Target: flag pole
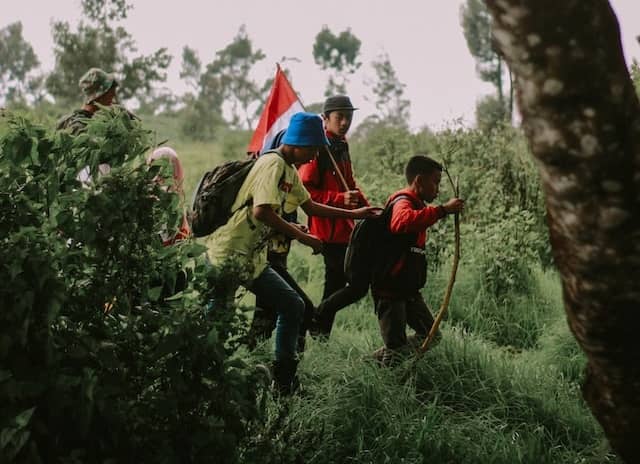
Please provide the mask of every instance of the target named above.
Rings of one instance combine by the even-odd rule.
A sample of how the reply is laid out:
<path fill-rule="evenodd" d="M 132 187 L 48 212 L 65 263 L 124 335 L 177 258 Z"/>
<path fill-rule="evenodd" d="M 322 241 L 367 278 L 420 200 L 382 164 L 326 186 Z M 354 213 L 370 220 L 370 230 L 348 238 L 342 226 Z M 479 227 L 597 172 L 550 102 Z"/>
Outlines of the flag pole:
<path fill-rule="evenodd" d="M 329 158 L 338 177 L 341 184 L 345 191 L 349 191 L 350 189 L 335 159 L 326 145 L 323 146 L 325 152 Z M 296 94 L 299 101 L 304 110 L 306 111 L 304 104 L 299 96 L 296 91 Z M 280 63 L 276 62 L 277 72 L 281 69 L 279 64 Z"/>
<path fill-rule="evenodd" d="M 324 148 L 327 155 L 328 155 L 331 162 L 337 175 L 338 175 L 340 181 L 343 187 L 345 192 L 350 190 L 348 185 L 337 163 L 326 145 L 325 144 Z"/>

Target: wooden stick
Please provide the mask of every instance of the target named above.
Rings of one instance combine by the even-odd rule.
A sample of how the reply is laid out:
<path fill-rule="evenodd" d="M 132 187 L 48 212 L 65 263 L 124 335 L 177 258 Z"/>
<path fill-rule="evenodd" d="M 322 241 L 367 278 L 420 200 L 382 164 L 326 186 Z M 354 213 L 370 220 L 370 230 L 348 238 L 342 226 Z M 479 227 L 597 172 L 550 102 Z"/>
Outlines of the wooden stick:
<path fill-rule="evenodd" d="M 345 191 L 349 191 L 350 189 L 343 175 L 329 149 L 326 145 L 324 147 L 325 151 L 328 156 L 341 183 Z"/>
<path fill-rule="evenodd" d="M 418 350 L 419 354 L 425 353 L 436 334 L 440 324 L 446 313 L 447 312 L 456 276 L 460 255 L 460 236 L 459 213 L 455 213 L 454 217 L 455 237 L 455 246 L 454 257 L 450 277 L 443 301 L 440 307 L 439 311 L 427 337 Z M 444 170 L 448 177 L 454 192 L 455 198 L 459 197 L 459 190 L 458 179 L 456 179 L 455 185 L 448 172 L 445 167 Z"/>

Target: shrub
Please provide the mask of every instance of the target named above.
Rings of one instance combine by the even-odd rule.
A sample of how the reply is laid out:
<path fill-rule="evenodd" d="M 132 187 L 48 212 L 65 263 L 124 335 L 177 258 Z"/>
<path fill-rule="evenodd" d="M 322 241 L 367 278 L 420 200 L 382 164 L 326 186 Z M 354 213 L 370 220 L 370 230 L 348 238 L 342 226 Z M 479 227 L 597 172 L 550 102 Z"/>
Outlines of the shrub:
<path fill-rule="evenodd" d="M 163 248 L 157 235 L 164 225 L 176 224 L 180 214 L 177 199 L 152 181 L 162 168 L 146 166 L 143 155 L 149 145 L 147 131 L 116 109 L 97 113 L 84 134 L 74 137 L 66 133 L 53 134 L 23 118 L 11 119 L 8 132 L 0 139 L 0 306 L 0 404 L 1 460 L 88 462 L 112 460 L 120 462 L 197 462 L 217 460 L 231 462 L 237 458 L 237 446 L 251 421 L 259 415 L 255 400 L 260 385 L 234 355 L 240 330 L 240 313 L 224 307 L 205 318 L 203 309 L 215 291 L 235 285 L 226 272 L 208 268 L 198 260 L 203 247 L 187 241 L 176 247 Z M 189 288 L 170 298 L 162 298 L 163 287 L 172 288 L 177 270 L 188 269 Z M 75 175 L 85 165 L 94 173 L 89 183 L 81 186 Z M 113 167 L 110 175 L 96 176 L 98 163 L 108 163 Z"/>

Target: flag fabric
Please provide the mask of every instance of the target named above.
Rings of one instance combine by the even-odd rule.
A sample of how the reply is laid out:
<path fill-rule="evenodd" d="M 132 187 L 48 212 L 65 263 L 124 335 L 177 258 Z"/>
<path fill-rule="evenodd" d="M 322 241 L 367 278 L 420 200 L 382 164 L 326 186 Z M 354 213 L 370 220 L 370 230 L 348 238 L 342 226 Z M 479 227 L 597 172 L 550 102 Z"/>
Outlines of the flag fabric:
<path fill-rule="evenodd" d="M 286 129 L 292 116 L 298 112 L 304 111 L 304 108 L 282 69 L 278 64 L 272 88 L 250 143 L 247 150 L 248 153 L 256 156 L 270 147 L 278 133 Z"/>

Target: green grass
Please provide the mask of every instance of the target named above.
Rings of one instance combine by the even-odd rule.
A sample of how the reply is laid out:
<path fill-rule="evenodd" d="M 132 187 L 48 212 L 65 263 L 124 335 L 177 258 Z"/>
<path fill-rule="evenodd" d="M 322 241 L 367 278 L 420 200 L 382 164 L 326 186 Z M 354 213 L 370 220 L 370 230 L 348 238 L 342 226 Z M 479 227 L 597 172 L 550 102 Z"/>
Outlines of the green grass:
<path fill-rule="evenodd" d="M 369 298 L 338 315 L 335 329 L 328 344 L 311 341 L 301 364 L 301 374 L 304 391 L 288 403 L 287 415 L 279 429 L 277 450 L 283 462 L 307 462 L 508 463 L 588 463 L 617 462 L 609 452 L 600 429 L 580 398 L 576 374 L 584 362 L 568 332 L 560 305 L 552 303 L 559 289 L 554 275 L 537 272 L 535 294 L 520 298 L 511 311 L 520 311 L 541 299 L 540 289 L 553 291 L 543 299 L 550 305 L 546 318 L 533 320 L 528 325 L 544 327 L 532 348 L 516 350 L 499 345 L 483 336 L 482 330 L 490 325 L 478 325 L 471 329 L 452 317 L 443 326 L 443 340 L 414 366 L 409 362 L 392 369 L 380 369 L 370 359 L 370 353 L 381 344 L 376 319 Z M 272 342 L 267 342 L 254 356 L 254 362 L 268 360 Z M 469 297 L 456 288 L 455 299 Z M 275 407 L 271 412 L 273 421 L 282 411 Z M 430 283 L 437 282 L 444 276 L 436 275 Z"/>

